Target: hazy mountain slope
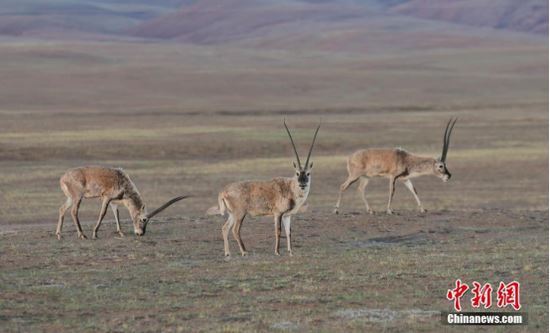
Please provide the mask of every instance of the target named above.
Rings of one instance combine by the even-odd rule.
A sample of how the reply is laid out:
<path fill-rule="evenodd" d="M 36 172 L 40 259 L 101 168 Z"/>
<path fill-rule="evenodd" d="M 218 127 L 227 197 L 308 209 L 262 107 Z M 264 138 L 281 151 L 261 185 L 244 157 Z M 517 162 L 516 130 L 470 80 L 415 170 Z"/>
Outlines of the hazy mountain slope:
<path fill-rule="evenodd" d="M 156 1 L 134 0 L 63 0 L 48 2 L 36 0 L 5 0 L 0 8 L 0 35 L 21 36 L 53 36 L 74 35 L 78 33 L 93 34 L 119 34 L 131 27 L 141 22 L 167 13 L 183 4 L 184 0 L 160 0 Z"/>
<path fill-rule="evenodd" d="M 483 26 L 501 29 L 507 29 L 540 34 L 548 34 L 548 0 L 439 0 L 435 1 L 431 0 L 410 0 L 405 2 L 391 7 L 388 12 L 397 14 L 410 15 L 419 17 L 475 26 Z"/>
<path fill-rule="evenodd" d="M 370 52 L 379 52 L 403 50 L 422 50 L 428 48 L 455 48 L 503 45 L 502 37 L 507 33 L 480 33 L 478 28 L 465 25 L 462 27 L 437 20 L 427 20 L 407 15 L 387 14 L 388 7 L 383 7 L 378 0 L 360 1 L 311 1 L 227 0 L 222 2 L 215 0 L 202 0 L 192 4 L 184 5 L 178 10 L 167 15 L 160 16 L 130 29 L 127 33 L 138 37 L 177 41 L 194 44 L 228 44 L 245 47 L 291 50 L 304 50 Z"/>
<path fill-rule="evenodd" d="M 429 33 L 428 39 L 443 39 L 446 31 L 454 35 L 463 33 L 457 27 L 445 28 L 439 22 L 459 23 L 465 26 L 483 26 L 544 34 L 548 31 L 548 3 L 543 0 L 437 0 L 199 0 L 57 0 L 53 1 L 31 0 L 3 0 L 0 9 L 0 35 L 56 38 L 68 36 L 75 39 L 98 35 L 109 36 L 127 36 L 187 42 L 198 44 L 210 44 L 243 41 L 250 45 L 254 39 L 267 38 L 260 44 L 294 47 L 296 43 L 312 43 L 310 37 L 318 41 L 317 46 L 322 49 L 338 44 L 360 43 L 366 39 L 381 38 L 378 34 L 385 33 L 414 31 L 419 27 Z M 422 24 L 415 22 L 413 18 L 428 19 Z M 381 39 L 393 39 L 390 35 Z"/>
<path fill-rule="evenodd" d="M 349 4 L 329 3 L 309 4 L 296 1 L 281 1 L 233 0 L 224 1 L 210 0 L 203 0 L 192 5 L 184 6 L 178 11 L 157 18 L 138 26 L 130 31 L 131 34 L 143 37 L 167 39 L 177 39 L 183 41 L 205 44 L 248 38 L 257 34 L 258 30 L 263 28 L 278 29 L 284 25 L 299 22 L 306 28 L 309 23 L 322 22 L 328 24 L 336 22 L 343 22 L 355 18 L 365 18 L 369 12 L 367 7 Z"/>

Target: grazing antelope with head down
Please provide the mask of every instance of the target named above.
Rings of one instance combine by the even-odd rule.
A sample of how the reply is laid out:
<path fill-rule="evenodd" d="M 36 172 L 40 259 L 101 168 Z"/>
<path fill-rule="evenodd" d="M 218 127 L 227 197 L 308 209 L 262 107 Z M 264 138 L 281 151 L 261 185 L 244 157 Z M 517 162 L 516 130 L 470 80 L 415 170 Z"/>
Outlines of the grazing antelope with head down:
<path fill-rule="evenodd" d="M 97 238 L 97 232 L 110 204 L 115 216 L 117 227 L 117 231 L 121 237 L 124 236 L 120 228 L 118 209 L 117 205 L 121 203 L 127 207 L 133 222 L 134 231 L 137 236 L 145 235 L 146 228 L 150 219 L 174 203 L 187 197 L 183 196 L 173 198 L 151 213 L 147 213 L 145 205 L 137 188 L 126 172 L 121 169 L 89 166 L 70 169 L 60 179 L 60 186 L 67 198 L 66 202 L 59 208 L 59 218 L 56 232 L 57 238 L 61 240 L 61 234 L 65 213 L 72 205 L 71 214 L 78 233 L 78 238 L 83 239 L 87 238 L 82 231 L 78 216 L 79 207 L 83 198 L 100 198 L 102 202 L 99 218 L 93 230 L 93 239 Z"/>
<path fill-rule="evenodd" d="M 347 160 L 348 179 L 341 185 L 334 211 L 337 215 L 343 192 L 352 184 L 360 179 L 358 190 L 368 213 L 373 214 L 374 212 L 370 207 L 365 196 L 365 190 L 370 178 L 379 176 L 389 178 L 389 196 L 386 213 L 392 214 L 391 205 L 394 193 L 396 180 L 401 180 L 413 195 L 417 203 L 419 209 L 422 213 L 426 212 L 410 179 L 416 177 L 426 175 L 434 175 L 446 182 L 452 177 L 446 166 L 446 158 L 449 146 L 451 133 L 455 124 L 457 119 L 451 118 L 447 124 L 444 135 L 442 152 L 440 158 L 423 157 L 412 154 L 400 148 L 392 149 L 373 149 L 359 150 L 353 153 Z"/>
<path fill-rule="evenodd" d="M 289 255 L 292 256 L 291 239 L 291 216 L 302 210 L 310 190 L 311 178 L 311 171 L 313 164 L 309 162 L 320 124 L 315 131 L 305 164 L 302 166 L 297 150 L 290 132 L 285 121 L 284 126 L 289 136 L 297 161 L 293 163 L 295 170 L 295 177 L 280 177 L 267 181 L 247 181 L 228 184 L 218 195 L 218 206 L 211 207 L 206 213 L 210 215 L 219 214 L 224 216 L 226 210 L 229 216 L 222 228 L 225 256 L 230 256 L 228 238 L 229 230 L 232 229 L 233 236 L 238 243 L 242 256 L 246 256 L 246 250 L 240 235 L 241 225 L 246 215 L 257 216 L 273 216 L 275 231 L 275 254 L 279 256 L 279 249 L 281 229 L 281 222 L 283 223 L 285 230 Z"/>

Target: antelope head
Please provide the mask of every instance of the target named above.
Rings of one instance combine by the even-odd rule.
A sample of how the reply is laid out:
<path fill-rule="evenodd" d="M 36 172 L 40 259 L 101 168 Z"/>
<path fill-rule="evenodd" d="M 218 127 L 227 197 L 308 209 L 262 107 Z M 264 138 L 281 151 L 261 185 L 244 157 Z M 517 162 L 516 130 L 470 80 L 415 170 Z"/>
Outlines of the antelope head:
<path fill-rule="evenodd" d="M 434 174 L 440 178 L 445 182 L 446 182 L 451 178 L 451 174 L 448 170 L 446 164 L 446 159 L 449 146 L 450 142 L 450 137 L 455 124 L 457 120 L 456 117 L 453 121 L 452 117 L 447 124 L 443 140 L 443 146 L 441 155 L 434 164 Z"/>
<path fill-rule="evenodd" d="M 294 142 L 291 134 L 286 124 L 286 121 L 284 121 L 284 125 L 286 130 L 288 134 L 295 154 L 296 160 L 293 164 L 295 171 L 295 177 L 301 190 L 304 191 L 309 188 L 310 182 L 311 182 L 310 173 L 313 166 L 312 161 L 310 164 L 310 158 L 315 142 L 317 134 L 321 125 L 320 122 L 314 134 L 313 138 L 306 161 L 304 166 L 302 165 Z"/>
<path fill-rule="evenodd" d="M 134 231 L 137 236 L 141 236 L 145 234 L 147 225 L 149 223 L 150 219 L 164 210 L 171 205 L 190 196 L 180 196 L 170 200 L 161 206 L 150 213 L 147 213 L 146 207 L 143 205 L 140 209 L 138 213 L 133 218 Z"/>

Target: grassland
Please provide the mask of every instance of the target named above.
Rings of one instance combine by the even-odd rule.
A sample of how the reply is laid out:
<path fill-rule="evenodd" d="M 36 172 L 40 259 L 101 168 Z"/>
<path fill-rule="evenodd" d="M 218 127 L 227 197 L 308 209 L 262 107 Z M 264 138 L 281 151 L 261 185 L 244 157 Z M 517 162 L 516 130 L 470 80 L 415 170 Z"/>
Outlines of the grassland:
<path fill-rule="evenodd" d="M 53 232 L 43 227 L 10 234 L 2 240 L 2 299 L 0 310 L 4 331 L 160 331 L 363 331 L 367 330 L 400 332 L 417 331 L 463 331 L 439 326 L 439 311 L 450 308 L 443 296 L 458 276 L 465 281 L 480 280 L 494 283 L 516 279 L 522 282 L 522 304 L 529 317 L 529 324 L 518 331 L 543 331 L 547 325 L 547 211 L 525 211 L 514 213 L 498 210 L 481 210 L 473 212 L 448 211 L 436 212 L 420 217 L 415 213 L 403 212 L 397 217 L 348 214 L 335 218 L 318 209 L 295 220 L 295 257 L 275 257 L 272 252 L 271 224 L 248 220 L 243 237 L 251 253 L 249 257 L 223 260 L 221 236 L 217 233 L 222 218 L 207 219 L 198 217 L 176 216 L 155 224 L 147 237 L 139 240 L 132 237 L 115 239 L 113 225 L 106 224 L 100 240 L 80 242 L 70 236 L 60 243 L 54 239 Z M 505 332 L 504 327 L 489 331 Z M 232 244 L 233 254 L 238 249 Z"/>
<path fill-rule="evenodd" d="M 530 323 L 517 331 L 543 331 L 548 326 L 548 77 L 547 46 L 531 40 L 500 39 L 498 46 L 379 54 L 274 51 L 152 43 L 5 41 L 0 44 L 0 325 L 3 331 L 227 331 L 455 331 L 450 327 L 440 327 L 438 312 L 451 309 L 444 295 L 456 278 L 492 282 L 519 280 L 523 286 L 522 302 Z M 248 258 L 222 258 L 221 217 L 205 218 L 204 211 L 216 202 L 217 190 L 230 181 L 291 175 L 291 150 L 281 126 L 283 115 L 287 119 L 304 154 L 319 117 L 323 123 L 313 157 L 313 183 L 308 212 L 297 217 L 293 226 L 296 257 L 272 256 L 272 225 L 269 219 L 246 220 L 242 237 L 252 252 Z M 57 181 L 65 169 L 85 164 L 120 166 L 128 170 L 151 209 L 174 195 L 193 193 L 194 197 L 170 208 L 151 225 L 145 238 L 115 238 L 111 214 L 95 241 L 78 241 L 70 218 L 66 222 L 61 243 L 53 238 L 58 207 L 64 200 Z M 353 188 L 345 195 L 340 217 L 330 214 L 338 186 L 345 178 L 345 156 L 360 147 L 403 147 L 414 152 L 436 156 L 440 153 L 443 125 L 450 116 L 459 116 L 448 159 L 452 180 L 445 184 L 432 177 L 414 182 L 429 213 L 417 215 L 413 199 L 403 186 L 398 187 L 394 206 L 398 216 L 365 215 Z M 373 208 L 381 213 L 387 197 L 387 181 L 374 180 L 366 193 Z M 84 202 L 81 217 L 88 235 L 99 208 L 98 202 Z M 123 229 L 130 235 L 131 226 L 125 211 Z"/>

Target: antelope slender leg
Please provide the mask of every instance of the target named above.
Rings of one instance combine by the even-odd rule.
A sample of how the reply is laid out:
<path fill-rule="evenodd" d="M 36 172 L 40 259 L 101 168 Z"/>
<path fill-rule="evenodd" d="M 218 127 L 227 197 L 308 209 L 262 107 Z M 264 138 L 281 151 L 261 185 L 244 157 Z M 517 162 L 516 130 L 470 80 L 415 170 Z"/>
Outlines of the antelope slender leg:
<path fill-rule="evenodd" d="M 291 245 L 291 217 L 289 216 L 284 216 L 282 220 L 284 226 L 287 242 L 287 249 L 289 253 L 290 256 L 293 256 Z"/>
<path fill-rule="evenodd" d="M 77 229 L 79 239 L 85 239 L 87 238 L 84 234 L 81 227 L 79 220 L 78 215 L 79 208 L 82 200 L 82 197 L 78 197 L 74 203 L 73 204 L 71 211 L 71 215 L 74 223 Z"/>
<path fill-rule="evenodd" d="M 389 196 L 387 208 L 387 214 L 391 215 L 393 212 L 391 209 L 391 205 L 395 190 L 395 183 L 397 178 L 396 177 L 392 177 L 391 179 L 390 177 L 389 188 Z"/>
<path fill-rule="evenodd" d="M 413 195 L 417 203 L 419 210 L 421 213 L 425 213 L 426 211 L 423 207 L 423 206 L 419 198 L 416 190 L 414 186 L 411 181 L 407 179 L 407 180 L 404 181 L 404 185 L 406 186 Z"/>
<path fill-rule="evenodd" d="M 279 248 L 280 243 L 281 227 L 281 223 L 282 217 L 281 215 L 278 215 L 274 216 L 275 238 L 275 253 L 276 255 L 280 255 Z"/>
<path fill-rule="evenodd" d="M 366 198 L 366 196 L 365 191 L 369 181 L 370 180 L 366 177 L 361 177 L 359 185 L 357 189 L 359 194 L 365 205 L 367 213 L 372 214 L 374 214 L 374 212 L 370 207 Z"/>
<path fill-rule="evenodd" d="M 117 232 L 121 238 L 125 236 L 123 232 L 121 230 L 119 216 L 118 205 L 116 204 L 111 203 L 110 206 L 112 210 L 115 217 L 116 224 L 117 230 Z"/>
<path fill-rule="evenodd" d="M 222 234 L 224 241 L 224 250 L 225 256 L 230 256 L 229 244 L 228 240 L 228 236 L 230 228 L 233 226 L 234 222 L 234 218 L 232 213 L 229 213 L 229 216 L 225 224 L 223 225 L 222 230 Z"/>
<path fill-rule="evenodd" d="M 241 253 L 242 256 L 246 256 L 247 252 L 243 242 L 240 235 L 240 231 L 241 229 L 242 223 L 245 217 L 245 215 L 243 215 L 238 218 L 236 218 L 236 222 L 233 227 L 232 229 L 233 235 L 235 239 L 238 243 Z"/>
<path fill-rule="evenodd" d="M 67 210 L 72 204 L 72 199 L 68 196 L 67 199 L 65 203 L 60 207 L 59 212 L 59 216 L 58 223 L 56 231 L 56 235 L 59 241 L 61 238 L 61 233 L 63 225 L 64 220 L 64 216 Z"/>
<path fill-rule="evenodd" d="M 111 199 L 107 198 L 104 198 L 102 201 L 102 205 L 97 223 L 94 228 L 92 237 L 93 239 L 97 239 L 97 232 L 105 215 Z"/>
<path fill-rule="evenodd" d="M 340 187 L 336 204 L 335 205 L 334 213 L 337 214 L 339 213 L 339 209 L 342 198 L 343 192 L 346 191 L 349 186 L 354 183 L 358 180 L 360 176 L 358 175 L 349 175 L 347 179 Z"/>

